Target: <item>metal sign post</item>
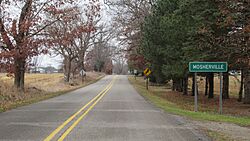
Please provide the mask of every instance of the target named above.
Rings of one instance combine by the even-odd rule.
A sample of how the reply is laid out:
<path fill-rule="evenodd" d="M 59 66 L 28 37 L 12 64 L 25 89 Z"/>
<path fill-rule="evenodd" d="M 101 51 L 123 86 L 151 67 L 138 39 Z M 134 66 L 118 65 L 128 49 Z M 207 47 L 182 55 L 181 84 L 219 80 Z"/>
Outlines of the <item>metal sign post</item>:
<path fill-rule="evenodd" d="M 228 70 L 228 66 L 227 62 L 190 62 L 189 65 L 189 72 L 194 72 L 195 74 L 195 83 L 194 81 L 195 89 L 195 100 L 194 98 L 195 103 L 195 107 L 194 109 L 196 113 L 198 110 L 198 99 L 197 90 L 198 92 L 197 83 L 197 79 L 196 81 L 197 76 L 197 72 L 213 72 L 220 73 L 220 88 L 219 105 L 219 113 L 222 114 L 222 108 L 223 101 L 222 92 L 223 78 L 222 80 L 223 74 L 222 76 L 223 72 L 227 72 Z"/>
<path fill-rule="evenodd" d="M 195 71 L 195 76 L 193 77 L 195 77 L 194 81 L 195 79 L 194 85 L 195 83 L 195 100 L 194 98 L 195 102 L 195 108 L 194 109 L 196 113 L 198 110 L 198 95 L 197 90 L 198 92 L 197 87 L 197 74 Z"/>
<path fill-rule="evenodd" d="M 222 114 L 222 110 L 223 100 L 223 95 L 222 91 L 224 91 L 222 89 L 223 85 L 222 87 L 223 83 L 223 79 L 222 78 L 223 74 L 224 73 L 220 72 L 220 96 L 219 103 L 220 107 L 219 105 L 220 109 L 219 107 L 219 113 Z"/>
<path fill-rule="evenodd" d="M 149 80 L 148 76 L 152 73 L 150 69 L 148 68 L 147 67 L 144 71 L 144 74 L 146 78 L 146 88 L 148 91 L 149 87 L 148 89 L 148 82 L 149 84 L 148 80 L 149 82 L 148 78 Z"/>
<path fill-rule="evenodd" d="M 146 79 L 146 88 L 148 91 L 148 76 Z"/>

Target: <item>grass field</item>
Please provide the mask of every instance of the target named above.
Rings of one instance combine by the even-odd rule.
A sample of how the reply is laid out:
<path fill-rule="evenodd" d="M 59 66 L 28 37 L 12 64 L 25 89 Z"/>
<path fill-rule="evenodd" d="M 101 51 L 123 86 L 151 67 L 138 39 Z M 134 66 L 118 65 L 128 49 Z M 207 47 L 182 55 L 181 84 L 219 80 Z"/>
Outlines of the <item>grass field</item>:
<path fill-rule="evenodd" d="M 132 83 L 139 93 L 143 95 L 147 99 L 157 106 L 163 109 L 168 112 L 180 115 L 189 117 L 195 119 L 213 121 L 227 122 L 245 126 L 250 126 L 250 105 L 245 105 L 241 103 L 238 103 L 236 99 L 232 98 L 224 101 L 224 115 L 219 115 L 217 111 L 218 111 L 218 95 L 213 99 L 209 99 L 203 95 L 199 95 L 199 112 L 193 112 L 194 106 L 194 100 L 193 96 L 184 96 L 180 93 L 176 92 L 173 92 L 165 86 L 150 86 L 148 91 L 146 90 L 145 85 L 143 78 L 137 78 L 136 80 L 131 76 L 129 79 L 131 83 Z"/>
<path fill-rule="evenodd" d="M 14 108 L 18 106 L 24 105 L 32 103 L 60 95 L 72 90 L 85 86 L 94 82 L 101 78 L 105 74 L 100 73 L 88 72 L 84 83 L 81 83 L 81 79 L 77 79 L 69 83 L 65 83 L 64 80 L 64 75 L 59 73 L 51 74 L 26 74 L 25 77 L 25 89 L 24 93 L 20 93 L 13 85 L 14 78 L 8 77 L 7 78 L 6 74 L 0 74 L 0 112 L 3 111 Z"/>

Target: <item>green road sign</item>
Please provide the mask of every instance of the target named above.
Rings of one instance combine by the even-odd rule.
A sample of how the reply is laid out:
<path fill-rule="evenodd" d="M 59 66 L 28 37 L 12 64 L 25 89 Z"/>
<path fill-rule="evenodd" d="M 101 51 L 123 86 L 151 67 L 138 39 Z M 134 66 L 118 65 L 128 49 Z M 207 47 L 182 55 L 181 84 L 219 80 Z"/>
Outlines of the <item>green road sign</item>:
<path fill-rule="evenodd" d="M 228 66 L 227 62 L 190 62 L 189 65 L 189 71 L 192 72 L 227 72 L 228 70 Z"/>

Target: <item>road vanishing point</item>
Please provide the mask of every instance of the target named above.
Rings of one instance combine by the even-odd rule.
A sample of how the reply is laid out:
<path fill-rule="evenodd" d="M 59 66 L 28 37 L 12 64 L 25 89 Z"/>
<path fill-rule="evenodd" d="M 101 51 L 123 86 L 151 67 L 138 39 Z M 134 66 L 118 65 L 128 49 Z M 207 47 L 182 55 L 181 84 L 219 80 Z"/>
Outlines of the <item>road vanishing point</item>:
<path fill-rule="evenodd" d="M 140 96 L 129 82 L 127 76 L 107 76 L 96 83 L 66 94 L 47 100 L 5 112 L 0 114 L 0 141 L 61 141 L 65 140 L 70 141 L 197 141 L 210 140 L 208 138 L 194 127 L 191 127 L 184 118 L 169 114 L 154 106 Z"/>

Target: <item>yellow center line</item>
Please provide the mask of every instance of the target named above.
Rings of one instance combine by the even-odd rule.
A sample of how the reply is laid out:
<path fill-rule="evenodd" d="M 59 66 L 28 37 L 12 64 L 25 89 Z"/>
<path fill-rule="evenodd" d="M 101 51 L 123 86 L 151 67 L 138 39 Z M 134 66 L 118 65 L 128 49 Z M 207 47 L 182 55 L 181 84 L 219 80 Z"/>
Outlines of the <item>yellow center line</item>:
<path fill-rule="evenodd" d="M 109 85 L 104 88 L 106 89 L 104 89 L 95 97 L 89 102 L 85 105 L 78 111 L 69 118 L 57 128 L 45 139 L 44 140 L 44 141 L 48 141 L 52 140 L 55 136 L 57 134 L 70 122 L 78 115 L 86 108 L 92 103 L 105 92 L 106 92 L 106 91 L 112 84 L 114 81 L 114 77 L 113 80 L 108 84 Z"/>
<path fill-rule="evenodd" d="M 92 109 L 93 109 L 94 106 L 106 95 L 108 91 L 112 88 L 113 84 L 98 98 L 86 111 L 87 112 L 85 112 L 71 125 L 63 134 L 58 140 L 59 141 L 63 141 L 67 136 L 79 123 L 90 111 Z"/>

